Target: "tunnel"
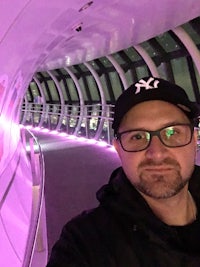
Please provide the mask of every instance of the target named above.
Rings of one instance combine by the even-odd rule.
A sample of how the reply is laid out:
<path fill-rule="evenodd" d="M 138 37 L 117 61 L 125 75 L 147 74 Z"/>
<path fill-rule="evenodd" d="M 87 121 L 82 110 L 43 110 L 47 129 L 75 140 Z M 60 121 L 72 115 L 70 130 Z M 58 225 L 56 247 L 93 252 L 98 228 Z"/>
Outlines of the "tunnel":
<path fill-rule="evenodd" d="M 160 1 L 131 0 L 125 1 L 113 0 L 109 2 L 105 0 L 97 1 L 59 0 L 55 1 L 23 0 L 15 2 L 10 0 L 1 2 L 0 15 L 0 77 L 1 139 L 0 150 L 1 154 L 0 169 L 1 178 L 0 187 L 1 200 L 0 241 L 0 266 L 17 267 L 45 267 L 52 246 L 59 234 L 61 222 L 48 223 L 56 210 L 47 211 L 60 192 L 50 193 L 48 181 L 56 187 L 56 178 L 59 184 L 59 177 L 50 177 L 54 170 L 47 166 L 54 165 L 54 158 L 60 159 L 61 165 L 65 164 L 64 159 L 72 157 L 68 167 L 67 178 L 70 182 L 70 176 L 76 168 L 77 160 L 81 170 L 86 178 L 91 170 L 97 168 L 91 161 L 98 157 L 98 169 L 102 168 L 103 160 L 109 161 L 111 165 L 102 170 L 105 178 L 112 166 L 120 164 L 112 146 L 113 132 L 111 126 L 113 119 L 113 107 L 118 96 L 134 82 L 147 75 L 164 78 L 184 87 L 191 100 L 200 104 L 199 84 L 200 62 L 200 4 L 196 0 Z M 61 211 L 63 222 L 76 214 L 82 208 L 86 209 L 89 201 L 95 206 L 95 201 L 88 195 L 88 203 L 84 194 L 88 194 L 83 182 L 77 180 L 68 184 L 70 192 L 76 183 L 80 182 L 80 193 L 83 198 L 68 198 L 71 207 L 63 206 L 68 211 L 68 215 Z M 87 180 L 93 191 L 103 182 L 98 180 L 93 184 L 92 177 Z M 88 154 L 87 172 L 80 158 L 84 158 L 84 153 Z M 56 148 L 51 148 L 52 142 L 56 144 Z M 60 226 L 52 233 L 56 224 Z M 68 146 L 64 153 L 63 146 Z"/>

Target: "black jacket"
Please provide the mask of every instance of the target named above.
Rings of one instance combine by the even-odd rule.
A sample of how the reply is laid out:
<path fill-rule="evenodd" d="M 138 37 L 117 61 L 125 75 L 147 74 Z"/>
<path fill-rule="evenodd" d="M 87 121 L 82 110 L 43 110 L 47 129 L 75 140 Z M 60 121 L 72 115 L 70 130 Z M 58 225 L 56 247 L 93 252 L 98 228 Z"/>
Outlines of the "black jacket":
<path fill-rule="evenodd" d="M 190 225 L 179 227 L 170 227 L 159 220 L 153 213 L 146 202 L 130 183 L 123 172 L 122 168 L 119 168 L 113 172 L 108 185 L 103 186 L 97 193 L 97 198 L 101 204 L 95 209 L 83 213 L 69 222 L 64 227 L 60 238 L 53 248 L 47 267 L 200 267 L 200 221 L 198 216 L 196 221 Z M 196 167 L 190 182 L 190 190 L 196 202 L 198 211 L 200 206 L 200 167 Z"/>

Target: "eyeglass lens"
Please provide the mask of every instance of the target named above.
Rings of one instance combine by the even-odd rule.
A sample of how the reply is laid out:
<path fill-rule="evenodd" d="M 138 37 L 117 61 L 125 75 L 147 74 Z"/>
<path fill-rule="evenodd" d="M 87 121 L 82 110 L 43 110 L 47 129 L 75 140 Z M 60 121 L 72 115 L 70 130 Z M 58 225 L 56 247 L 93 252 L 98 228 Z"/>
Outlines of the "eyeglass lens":
<path fill-rule="evenodd" d="M 191 142 L 192 134 L 192 126 L 189 124 L 180 124 L 178 125 L 174 125 L 163 128 L 156 131 L 134 130 L 126 131 L 118 134 L 118 137 L 121 143 L 122 147 L 125 151 L 140 151 L 146 149 L 149 145 L 153 136 L 157 136 L 164 145 L 170 147 L 177 147 L 184 146 L 190 143 Z"/>

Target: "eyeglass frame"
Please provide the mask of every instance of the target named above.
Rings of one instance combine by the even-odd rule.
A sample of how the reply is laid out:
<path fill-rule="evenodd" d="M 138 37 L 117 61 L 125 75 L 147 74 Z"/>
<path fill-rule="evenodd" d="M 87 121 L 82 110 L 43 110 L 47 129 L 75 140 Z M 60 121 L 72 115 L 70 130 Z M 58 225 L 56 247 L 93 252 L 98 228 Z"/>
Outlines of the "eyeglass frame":
<path fill-rule="evenodd" d="M 139 152 L 145 150 L 150 146 L 152 139 L 153 136 L 157 136 L 162 144 L 165 146 L 170 148 L 183 147 L 191 143 L 194 131 L 194 123 L 190 122 L 192 123 L 183 123 L 171 124 L 167 126 L 166 126 L 154 131 L 151 131 L 143 129 L 131 129 L 121 132 L 116 133 L 115 136 L 116 140 L 119 140 L 121 146 L 124 151 L 129 152 Z M 180 125 L 185 126 L 189 126 L 191 134 L 190 139 L 187 143 L 183 145 L 171 146 L 165 144 L 162 139 L 160 135 L 160 132 L 166 128 L 172 127 L 175 126 L 182 126 Z M 148 142 L 146 147 L 139 150 L 129 150 L 125 149 L 123 145 L 121 140 L 121 136 L 126 133 L 132 132 L 133 131 L 141 131 L 146 132 L 150 134 L 150 138 L 149 142 Z"/>

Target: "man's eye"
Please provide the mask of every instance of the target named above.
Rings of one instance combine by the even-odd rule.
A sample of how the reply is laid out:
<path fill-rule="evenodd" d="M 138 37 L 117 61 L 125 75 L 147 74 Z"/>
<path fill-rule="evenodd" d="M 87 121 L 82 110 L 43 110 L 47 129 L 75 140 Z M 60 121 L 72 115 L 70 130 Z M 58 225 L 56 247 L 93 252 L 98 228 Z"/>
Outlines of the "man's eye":
<path fill-rule="evenodd" d="M 175 134 L 175 130 L 173 129 L 167 129 L 166 132 L 166 136 L 169 137 Z"/>
<path fill-rule="evenodd" d="M 136 134 L 135 134 L 131 136 L 131 140 L 139 140 L 145 138 L 144 134 L 138 133 Z"/>
<path fill-rule="evenodd" d="M 182 133 L 183 132 L 179 129 L 177 128 L 170 128 L 166 130 L 165 135 L 168 139 L 169 138 L 173 136 L 176 137 L 176 136 L 180 136 Z"/>

